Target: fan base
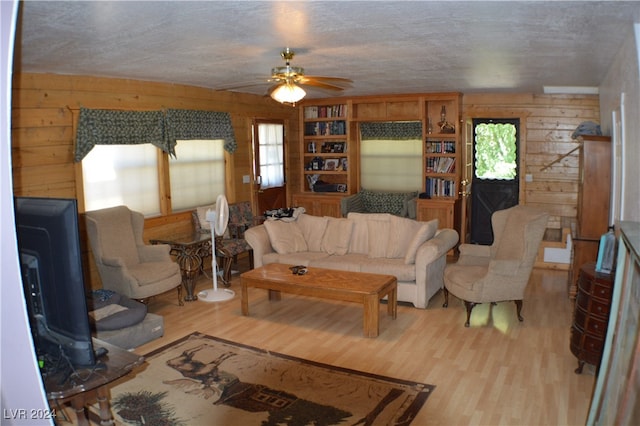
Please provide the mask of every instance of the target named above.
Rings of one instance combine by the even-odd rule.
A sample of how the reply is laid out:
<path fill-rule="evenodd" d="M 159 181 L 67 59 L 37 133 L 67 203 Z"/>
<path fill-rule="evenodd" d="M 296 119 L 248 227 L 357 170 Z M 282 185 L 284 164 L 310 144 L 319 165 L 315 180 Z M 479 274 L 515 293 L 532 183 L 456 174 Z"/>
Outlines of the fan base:
<path fill-rule="evenodd" d="M 235 297 L 235 291 L 228 289 L 211 289 L 209 290 L 204 290 L 198 293 L 198 300 L 209 302 L 216 302 L 229 300 Z"/>

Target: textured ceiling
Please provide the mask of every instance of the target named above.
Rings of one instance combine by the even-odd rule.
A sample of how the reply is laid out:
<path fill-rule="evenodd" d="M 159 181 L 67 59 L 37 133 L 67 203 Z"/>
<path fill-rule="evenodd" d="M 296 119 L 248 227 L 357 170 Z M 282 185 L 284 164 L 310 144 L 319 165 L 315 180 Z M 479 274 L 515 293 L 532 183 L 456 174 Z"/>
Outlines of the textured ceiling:
<path fill-rule="evenodd" d="M 266 94 L 271 67 L 284 65 L 279 53 L 286 45 L 297 52 L 292 64 L 304 67 L 307 75 L 346 77 L 355 81 L 343 94 L 347 96 L 399 93 L 452 91 L 471 92 L 542 92 L 542 85 L 563 86 L 598 86 L 626 37 L 632 35 L 634 22 L 640 22 L 640 3 L 615 1 L 560 2 L 548 1 L 523 2 L 501 1 L 495 2 L 419 1 L 261 2 L 233 1 L 108 2 L 24 1 L 22 7 L 16 45 L 15 71 L 102 76 L 168 82 L 258 94 Z M 311 97 L 336 96 L 333 91 L 307 90 Z"/>

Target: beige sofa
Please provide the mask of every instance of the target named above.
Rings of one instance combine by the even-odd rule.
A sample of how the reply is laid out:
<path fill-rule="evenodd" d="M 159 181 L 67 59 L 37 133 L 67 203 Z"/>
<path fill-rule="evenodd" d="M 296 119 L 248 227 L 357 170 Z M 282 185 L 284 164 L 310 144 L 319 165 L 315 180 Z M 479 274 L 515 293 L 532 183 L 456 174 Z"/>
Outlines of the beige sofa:
<path fill-rule="evenodd" d="M 398 301 L 411 302 L 416 308 L 426 308 L 429 299 L 443 287 L 443 273 L 446 262 L 446 253 L 458 243 L 458 233 L 452 229 L 438 229 L 438 221 L 422 222 L 383 213 L 373 214 L 349 213 L 348 218 L 321 217 L 302 214 L 294 221 L 271 220 L 245 231 L 245 239 L 253 247 L 254 263 L 256 268 L 268 263 L 277 263 L 353 271 L 395 275 L 398 281 Z"/>

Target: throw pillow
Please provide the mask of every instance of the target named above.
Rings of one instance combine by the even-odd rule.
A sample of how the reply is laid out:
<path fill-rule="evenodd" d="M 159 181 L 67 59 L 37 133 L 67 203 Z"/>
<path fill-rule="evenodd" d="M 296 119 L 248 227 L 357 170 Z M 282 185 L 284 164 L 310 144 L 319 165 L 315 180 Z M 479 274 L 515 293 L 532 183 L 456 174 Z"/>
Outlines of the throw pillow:
<path fill-rule="evenodd" d="M 213 211 L 217 210 L 215 204 L 212 205 L 196 207 L 197 216 L 198 218 L 201 229 L 209 230 L 210 232 L 211 228 L 210 222 L 206 221 L 206 216 L 207 210 L 211 209 Z"/>
<path fill-rule="evenodd" d="M 420 229 L 425 223 L 410 219 L 392 215 L 390 219 L 390 227 L 391 231 L 389 235 L 389 239 L 387 247 L 387 258 L 405 258 L 410 244 L 415 236 L 419 233 Z"/>
<path fill-rule="evenodd" d="M 386 258 L 390 235 L 390 215 L 385 215 L 378 218 L 371 217 L 367 220 L 368 236 L 368 257 L 373 258 Z"/>
<path fill-rule="evenodd" d="M 278 220 L 269 220 L 264 223 L 271 245 L 278 254 L 286 254 L 307 251 L 308 247 L 301 231 L 296 222 L 286 222 Z"/>
<path fill-rule="evenodd" d="M 421 225 L 418 231 L 413 238 L 407 249 L 404 264 L 411 264 L 415 263 L 417 251 L 420 246 L 425 242 L 432 238 L 435 234 L 438 228 L 439 223 L 438 219 L 434 219 Z"/>
<path fill-rule="evenodd" d="M 322 239 L 322 251 L 332 255 L 343 255 L 347 253 L 353 227 L 353 222 L 348 219 L 340 218 L 327 217 L 328 221 L 327 227 Z"/>
<path fill-rule="evenodd" d="M 297 223 L 302 232 L 308 247 L 309 251 L 316 252 L 322 252 L 322 241 L 328 222 L 328 218 L 304 214 L 301 214 L 297 219 Z"/>

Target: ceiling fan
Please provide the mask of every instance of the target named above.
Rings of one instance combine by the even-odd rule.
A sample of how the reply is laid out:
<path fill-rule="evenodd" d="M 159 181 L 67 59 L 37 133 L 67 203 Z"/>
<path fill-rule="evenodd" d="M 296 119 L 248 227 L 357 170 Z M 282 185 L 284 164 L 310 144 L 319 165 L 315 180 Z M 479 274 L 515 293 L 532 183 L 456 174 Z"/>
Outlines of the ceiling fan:
<path fill-rule="evenodd" d="M 282 103 L 294 104 L 302 99 L 307 93 L 299 85 L 306 85 L 331 90 L 342 91 L 352 83 L 352 80 L 346 78 L 314 76 L 305 76 L 303 67 L 292 66 L 291 62 L 296 53 L 293 50 L 287 47 L 280 54 L 282 58 L 285 62 L 285 66 L 276 67 L 272 68 L 272 73 L 270 81 L 277 83 L 269 89 L 268 94 L 275 100 Z"/>
<path fill-rule="evenodd" d="M 271 77 L 267 81 L 274 84 L 268 89 L 268 94 L 275 100 L 281 103 L 294 104 L 302 99 L 307 94 L 301 86 L 309 86 L 336 91 L 341 91 L 350 86 L 352 80 L 346 78 L 315 76 L 307 76 L 304 72 L 304 68 L 290 65 L 295 53 L 291 48 L 285 48 L 280 54 L 286 65 L 272 68 L 271 73 Z"/>

